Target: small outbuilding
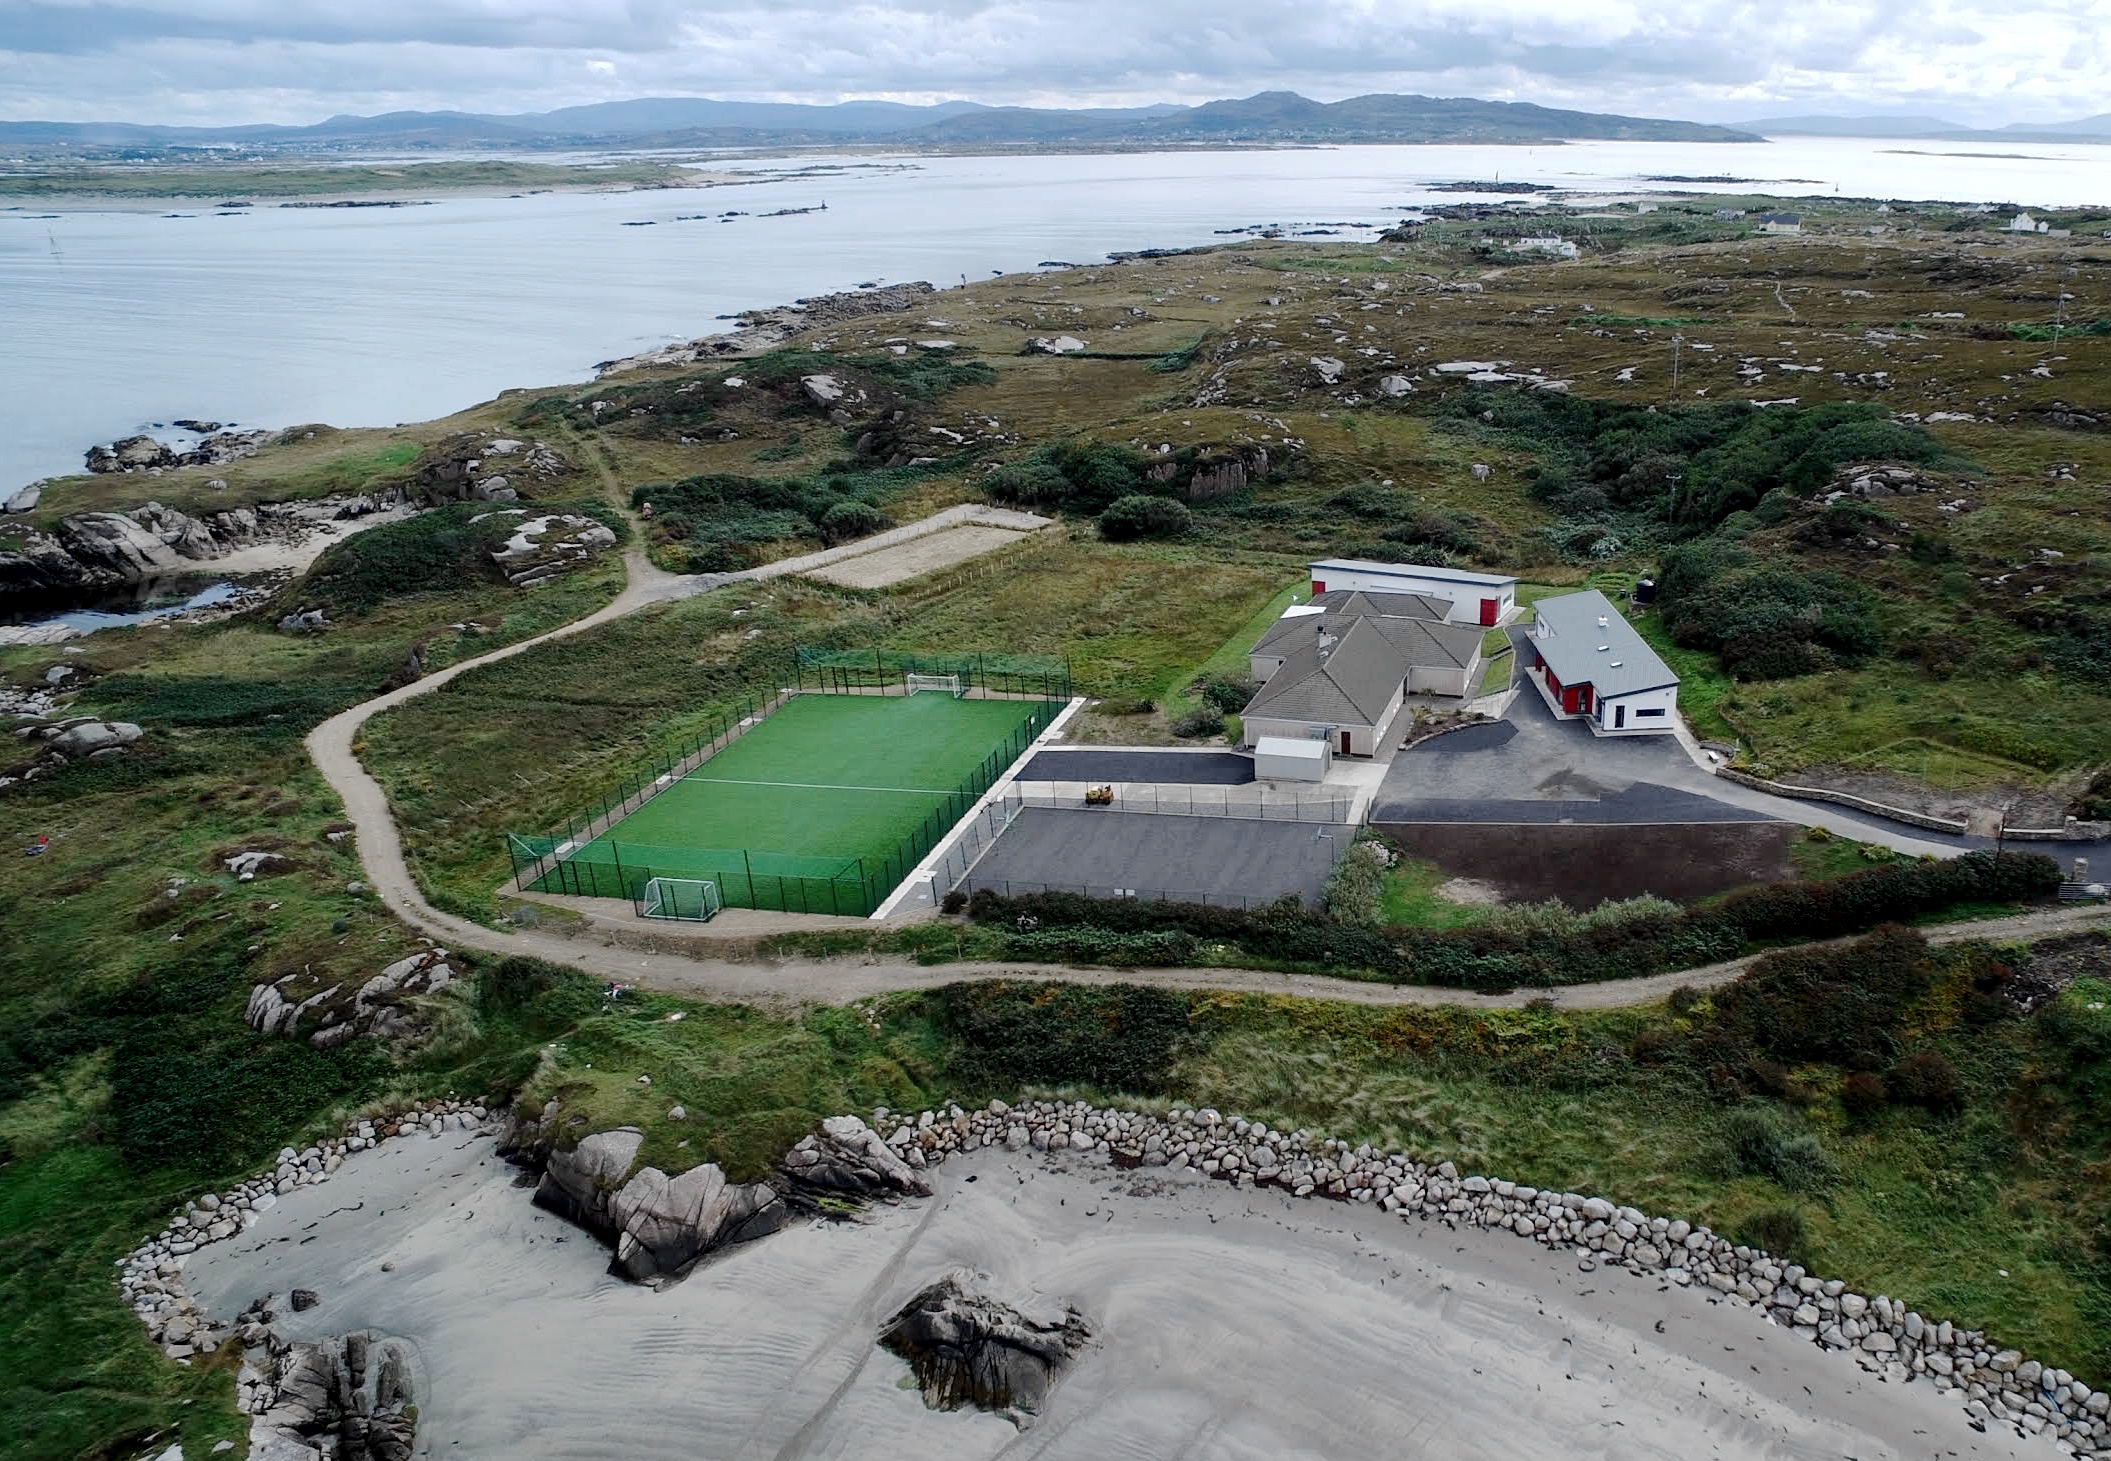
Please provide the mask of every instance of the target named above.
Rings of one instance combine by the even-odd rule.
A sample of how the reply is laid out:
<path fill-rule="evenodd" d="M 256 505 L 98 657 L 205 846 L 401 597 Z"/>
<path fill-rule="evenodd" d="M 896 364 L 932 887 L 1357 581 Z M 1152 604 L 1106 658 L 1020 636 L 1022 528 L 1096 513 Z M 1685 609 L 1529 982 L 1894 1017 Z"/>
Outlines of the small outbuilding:
<path fill-rule="evenodd" d="M 1323 782 L 1331 766 L 1331 746 L 1327 740 L 1264 736 L 1256 740 L 1254 746 L 1254 773 L 1257 781 Z"/>

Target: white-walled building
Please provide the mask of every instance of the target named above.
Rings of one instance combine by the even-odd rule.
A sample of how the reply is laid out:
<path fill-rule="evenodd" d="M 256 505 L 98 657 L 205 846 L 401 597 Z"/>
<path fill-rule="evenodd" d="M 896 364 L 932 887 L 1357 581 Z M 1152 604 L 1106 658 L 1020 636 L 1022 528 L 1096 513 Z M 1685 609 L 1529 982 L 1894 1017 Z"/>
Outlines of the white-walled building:
<path fill-rule="evenodd" d="M 1584 719 L 1597 735 L 1671 733 L 1676 729 L 1678 677 L 1601 592 L 1589 590 L 1540 600 L 1535 606 L 1536 624 L 1525 642 L 1529 651 L 1526 674 L 1558 719 Z"/>
<path fill-rule="evenodd" d="M 1804 227 L 1800 216 L 1790 213 L 1775 212 L 1762 214 L 1758 227 L 1760 233 L 1770 235 L 1800 235 Z"/>
<path fill-rule="evenodd" d="M 1493 626 L 1507 621 L 1515 612 L 1516 578 L 1441 567 L 1341 559 L 1315 561 L 1309 565 L 1313 597 L 1343 589 L 1382 594 L 1414 594 L 1451 603 L 1444 622 Z"/>
<path fill-rule="evenodd" d="M 1576 259 L 1579 255 L 1579 246 L 1554 234 L 1521 238 L 1512 242 L 1508 249 L 1514 253 L 1529 253 L 1564 259 Z"/>
<path fill-rule="evenodd" d="M 1289 653 L 1242 713 L 1243 745 L 1250 749 L 1266 738 L 1327 741 L 1334 754 L 1372 757 L 1388 740 L 1405 700 L 1403 665 L 1394 647 L 1367 619 L 1350 619 L 1335 633 L 1316 633 Z"/>

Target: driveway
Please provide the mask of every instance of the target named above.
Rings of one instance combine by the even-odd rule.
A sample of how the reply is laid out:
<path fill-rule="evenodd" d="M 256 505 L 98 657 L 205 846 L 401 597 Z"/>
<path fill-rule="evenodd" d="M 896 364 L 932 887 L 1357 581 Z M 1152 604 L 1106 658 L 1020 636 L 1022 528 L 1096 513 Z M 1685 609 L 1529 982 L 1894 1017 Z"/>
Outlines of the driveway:
<path fill-rule="evenodd" d="M 1777 814 L 1720 796 L 1728 785 L 1700 770 L 1673 736 L 1606 738 L 1594 737 L 1581 721 L 1558 721 L 1530 685 L 1525 686 L 1502 721 L 1453 732 L 1419 744 L 1397 756 L 1372 807 L 1372 821 L 1676 823 L 1772 821 Z"/>

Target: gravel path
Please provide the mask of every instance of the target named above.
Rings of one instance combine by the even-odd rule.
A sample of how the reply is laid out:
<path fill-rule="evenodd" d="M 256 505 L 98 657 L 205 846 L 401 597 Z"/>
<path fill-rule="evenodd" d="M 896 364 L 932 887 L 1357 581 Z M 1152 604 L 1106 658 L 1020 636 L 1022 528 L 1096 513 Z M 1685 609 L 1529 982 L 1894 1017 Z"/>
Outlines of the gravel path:
<path fill-rule="evenodd" d="M 1224 969 L 1112 969 L 978 962 L 930 965 L 883 959 L 741 961 L 712 956 L 709 937 L 696 938 L 696 954 L 641 951 L 624 945 L 611 935 L 568 936 L 535 930 L 499 931 L 439 911 L 427 903 L 407 867 L 399 833 L 382 790 L 352 749 L 359 729 L 373 715 L 440 688 L 462 674 L 663 602 L 689 597 L 723 583 L 800 572 L 808 560 L 791 559 L 739 574 L 698 579 L 666 574 L 634 550 L 626 554 L 630 582 L 612 603 L 574 623 L 454 665 L 331 717 L 308 734 L 306 745 L 318 769 L 342 799 L 370 885 L 386 906 L 406 923 L 447 946 L 544 959 L 601 977 L 715 999 L 774 1005 L 845 1004 L 883 993 L 993 978 L 1102 984 L 1123 983 L 1333 999 L 1369 1005 L 1515 1007 L 1542 993 L 1530 990 L 1492 996 L 1424 986 L 1399 986 L 1268 971 Z M 1613 1008 L 1656 1002 L 1681 985 L 1707 987 L 1733 980 L 1751 961 L 1743 959 L 1665 975 L 1556 989 L 1546 996 L 1565 1009 Z M 1930 928 L 1927 935 L 1938 944 L 1976 938 L 2021 939 L 2111 924 L 2111 908 L 2087 906 Z"/>

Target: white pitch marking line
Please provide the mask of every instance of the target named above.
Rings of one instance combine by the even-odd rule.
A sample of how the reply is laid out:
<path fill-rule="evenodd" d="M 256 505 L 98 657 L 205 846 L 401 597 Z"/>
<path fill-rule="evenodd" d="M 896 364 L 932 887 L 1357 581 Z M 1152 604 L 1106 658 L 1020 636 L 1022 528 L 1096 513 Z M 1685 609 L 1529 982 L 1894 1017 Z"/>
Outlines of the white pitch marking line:
<path fill-rule="evenodd" d="M 704 776 L 693 773 L 682 780 L 704 784 L 717 784 L 783 787 L 797 789 L 835 790 L 941 796 L 950 796 L 952 792 L 936 789 L 881 787 L 823 784 L 791 783 L 745 780 Z"/>

